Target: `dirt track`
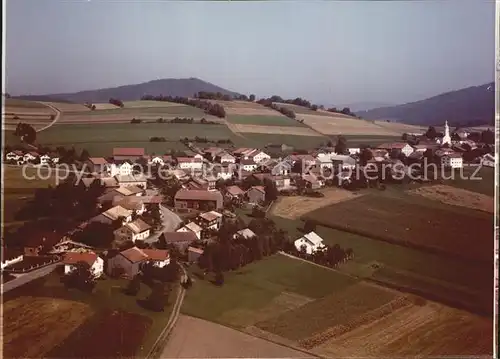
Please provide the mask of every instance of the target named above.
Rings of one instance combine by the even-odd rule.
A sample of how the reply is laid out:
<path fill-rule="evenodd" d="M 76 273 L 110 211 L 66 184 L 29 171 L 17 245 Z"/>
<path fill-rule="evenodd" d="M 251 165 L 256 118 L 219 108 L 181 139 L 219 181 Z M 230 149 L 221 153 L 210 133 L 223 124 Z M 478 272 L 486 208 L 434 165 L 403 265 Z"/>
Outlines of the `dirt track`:
<path fill-rule="evenodd" d="M 458 206 L 479 210 L 490 213 L 494 213 L 494 198 L 488 196 L 467 190 L 445 185 L 434 185 L 418 188 L 410 192 L 412 192 L 423 196 L 430 199 L 439 201 L 443 203 Z"/>
<path fill-rule="evenodd" d="M 162 358 L 303 358 L 308 356 L 304 353 L 257 338 L 227 327 L 200 319 L 183 315 L 178 318 L 177 323 L 162 354 Z"/>

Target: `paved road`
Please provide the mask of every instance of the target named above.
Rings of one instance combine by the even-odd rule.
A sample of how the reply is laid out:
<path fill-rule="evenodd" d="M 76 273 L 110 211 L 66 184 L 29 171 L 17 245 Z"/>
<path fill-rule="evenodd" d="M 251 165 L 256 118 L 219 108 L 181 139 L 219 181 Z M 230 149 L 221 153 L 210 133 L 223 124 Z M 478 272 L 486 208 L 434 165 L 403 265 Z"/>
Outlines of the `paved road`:
<path fill-rule="evenodd" d="M 53 121 L 47 125 L 35 131 L 38 132 L 39 132 L 49 128 L 56 123 L 59 119 L 61 115 L 61 111 L 55 107 L 46 103 L 40 102 L 38 102 L 50 108 L 57 113 Z"/>
<path fill-rule="evenodd" d="M 179 316 L 180 311 L 185 295 L 186 291 L 182 285 L 180 285 L 177 297 L 171 314 L 166 326 L 165 327 L 154 344 L 151 350 L 146 357 L 146 359 L 154 359 L 161 358 L 165 357 L 163 353 L 168 340 L 168 338 L 174 327 L 176 323 Z M 187 274 L 184 267 L 181 264 L 181 268 L 183 272 L 181 279 L 181 283 L 187 279 Z"/>
<path fill-rule="evenodd" d="M 182 221 L 178 215 L 171 211 L 167 208 L 161 205 L 159 206 L 163 216 L 162 219 L 162 228 L 154 234 L 144 240 L 147 243 L 152 243 L 157 241 L 160 235 L 164 232 L 171 232 L 176 230 L 179 226 Z"/>
<path fill-rule="evenodd" d="M 38 278 L 45 276 L 54 271 L 57 266 L 61 262 L 56 262 L 58 263 L 51 264 L 40 269 L 36 270 L 26 273 L 18 275 L 17 278 L 3 284 L 1 292 L 4 293 L 22 285 L 32 281 Z"/>

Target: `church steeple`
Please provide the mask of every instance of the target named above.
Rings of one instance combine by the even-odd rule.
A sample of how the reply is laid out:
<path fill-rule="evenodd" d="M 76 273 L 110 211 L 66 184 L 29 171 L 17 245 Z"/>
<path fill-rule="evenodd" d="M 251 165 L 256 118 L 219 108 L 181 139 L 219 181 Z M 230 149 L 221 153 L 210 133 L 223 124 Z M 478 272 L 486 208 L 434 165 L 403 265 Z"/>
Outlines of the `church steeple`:
<path fill-rule="evenodd" d="M 443 136 L 441 144 L 443 145 L 446 144 L 451 145 L 451 139 L 449 126 L 447 120 L 445 122 L 445 127 L 444 136 Z"/>

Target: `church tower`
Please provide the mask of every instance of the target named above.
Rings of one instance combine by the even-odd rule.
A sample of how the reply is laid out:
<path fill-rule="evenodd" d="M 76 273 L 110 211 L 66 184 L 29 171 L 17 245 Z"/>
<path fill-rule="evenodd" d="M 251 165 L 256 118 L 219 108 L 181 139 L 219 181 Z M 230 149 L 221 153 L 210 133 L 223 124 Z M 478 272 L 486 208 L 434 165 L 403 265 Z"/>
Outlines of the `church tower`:
<path fill-rule="evenodd" d="M 451 145 L 451 139 L 449 126 L 447 121 L 445 121 L 445 130 L 444 135 L 442 139 L 441 144 L 442 145 L 446 144 Z"/>

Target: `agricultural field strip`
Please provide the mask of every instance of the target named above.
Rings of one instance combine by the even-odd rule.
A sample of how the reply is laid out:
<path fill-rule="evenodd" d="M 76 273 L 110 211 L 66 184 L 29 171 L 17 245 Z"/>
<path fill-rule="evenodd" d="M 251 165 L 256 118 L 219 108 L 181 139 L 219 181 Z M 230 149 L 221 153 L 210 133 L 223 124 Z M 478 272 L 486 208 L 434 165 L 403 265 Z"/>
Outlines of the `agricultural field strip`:
<path fill-rule="evenodd" d="M 284 135 L 310 136 L 314 137 L 318 137 L 318 134 L 312 130 L 304 127 L 286 126 L 272 126 L 254 125 L 234 124 L 234 128 L 236 132 L 247 133 L 277 134 Z"/>
<path fill-rule="evenodd" d="M 491 249 L 488 240 L 490 236 L 489 229 L 493 219 L 483 213 L 476 211 L 453 211 L 410 202 L 409 198 L 405 200 L 374 195 L 368 195 L 327 207 L 306 214 L 303 218 L 313 220 L 325 226 L 363 235 L 372 238 L 389 241 L 397 244 L 413 246 L 423 249 L 440 251 L 439 253 L 462 257 L 467 259 L 483 261 L 491 258 Z M 470 237 L 481 239 L 470 246 Z M 440 238 L 437 242 L 431 239 Z"/>

